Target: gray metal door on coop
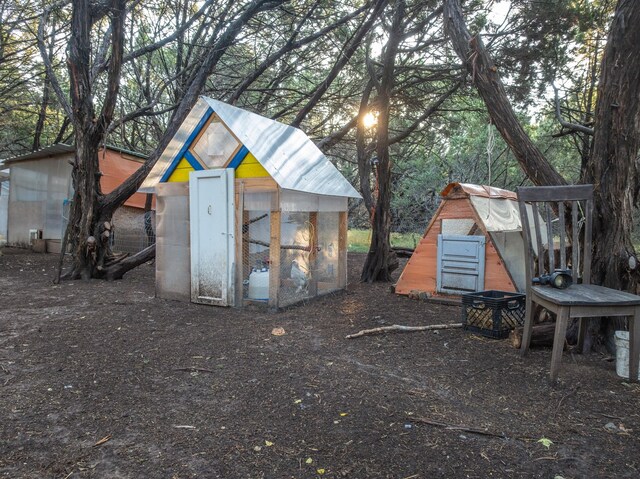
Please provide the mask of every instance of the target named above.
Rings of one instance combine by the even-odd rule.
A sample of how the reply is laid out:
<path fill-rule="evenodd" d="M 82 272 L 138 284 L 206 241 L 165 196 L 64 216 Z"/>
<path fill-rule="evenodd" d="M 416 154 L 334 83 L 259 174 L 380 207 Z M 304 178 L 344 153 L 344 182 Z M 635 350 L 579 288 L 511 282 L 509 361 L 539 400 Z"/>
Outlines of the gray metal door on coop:
<path fill-rule="evenodd" d="M 482 236 L 438 235 L 437 254 L 437 292 L 457 294 L 484 290 L 485 254 L 486 237 Z"/>

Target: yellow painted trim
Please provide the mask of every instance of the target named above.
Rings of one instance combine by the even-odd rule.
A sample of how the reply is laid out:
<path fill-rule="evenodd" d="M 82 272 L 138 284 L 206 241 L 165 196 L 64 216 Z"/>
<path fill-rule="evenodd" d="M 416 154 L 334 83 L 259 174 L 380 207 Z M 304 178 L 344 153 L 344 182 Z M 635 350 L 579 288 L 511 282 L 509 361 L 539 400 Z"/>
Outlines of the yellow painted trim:
<path fill-rule="evenodd" d="M 187 158 L 182 158 L 166 182 L 189 182 L 189 174 L 191 171 L 195 171 L 191 164 L 185 159 Z"/>
<path fill-rule="evenodd" d="M 252 153 L 248 153 L 246 157 L 236 169 L 235 172 L 235 178 L 250 178 L 271 177 L 267 171 L 258 161 Z"/>

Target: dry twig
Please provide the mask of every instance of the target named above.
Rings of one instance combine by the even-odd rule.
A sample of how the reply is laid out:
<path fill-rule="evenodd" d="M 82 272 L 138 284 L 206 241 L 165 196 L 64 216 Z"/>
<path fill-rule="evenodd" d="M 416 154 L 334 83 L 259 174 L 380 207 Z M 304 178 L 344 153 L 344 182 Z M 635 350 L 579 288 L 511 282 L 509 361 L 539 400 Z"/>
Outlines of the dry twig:
<path fill-rule="evenodd" d="M 461 425 L 452 425 L 428 419 L 429 418 L 411 417 L 410 419 L 411 421 L 430 425 L 443 428 L 447 430 L 463 431 L 466 432 L 493 437 L 506 438 L 505 434 L 499 433 L 494 433 L 483 429 Z"/>
<path fill-rule="evenodd" d="M 462 328 L 463 324 L 461 323 L 453 323 L 451 324 L 442 324 L 422 326 L 406 326 L 394 324 L 394 325 L 364 330 L 346 336 L 347 339 L 350 339 L 368 335 L 384 334 L 390 332 L 409 332 L 435 330 L 448 329 Z"/>
<path fill-rule="evenodd" d="M 93 446 L 93 447 L 97 447 L 109 441 L 112 437 L 112 435 L 108 435 L 97 441 Z"/>

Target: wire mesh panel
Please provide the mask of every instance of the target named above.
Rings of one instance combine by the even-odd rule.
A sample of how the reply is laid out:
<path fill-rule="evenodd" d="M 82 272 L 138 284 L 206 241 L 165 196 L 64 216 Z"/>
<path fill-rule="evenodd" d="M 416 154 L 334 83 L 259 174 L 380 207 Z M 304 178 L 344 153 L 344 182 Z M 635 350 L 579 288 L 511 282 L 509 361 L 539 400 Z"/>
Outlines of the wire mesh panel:
<path fill-rule="evenodd" d="M 339 272 L 341 269 L 339 264 L 340 256 L 339 220 L 340 216 L 338 212 L 318 213 L 317 228 L 317 256 L 314 269 L 314 275 L 317 281 L 317 291 L 319 295 L 340 289 Z"/>
<path fill-rule="evenodd" d="M 154 229 L 155 221 L 155 212 L 151 211 L 145 212 L 136 208 L 124 206 L 115 211 L 112 219 L 113 227 L 111 238 L 111 247 L 114 252 L 134 254 L 155 243 L 156 237 Z"/>
<path fill-rule="evenodd" d="M 266 210 L 244 210 L 243 219 L 243 239 L 242 243 L 243 251 L 243 267 L 242 271 L 243 279 L 243 299 L 263 301 L 268 301 L 269 297 L 270 241 L 270 213 Z"/>
<path fill-rule="evenodd" d="M 317 274 L 313 260 L 317 257 L 315 244 L 317 235 L 317 213 L 301 212 L 283 212 L 281 218 L 281 234 L 280 273 L 279 306 L 287 306 L 316 295 L 312 287 L 317 281 Z"/>
<path fill-rule="evenodd" d="M 243 194 L 242 237 L 242 264 L 241 269 L 238 273 L 242 275 L 242 296 L 243 300 L 262 301 L 266 302 L 269 300 L 270 256 L 271 231 L 270 226 L 271 216 L 270 212 L 273 207 L 274 194 L 261 192 L 263 193 L 247 193 Z"/>

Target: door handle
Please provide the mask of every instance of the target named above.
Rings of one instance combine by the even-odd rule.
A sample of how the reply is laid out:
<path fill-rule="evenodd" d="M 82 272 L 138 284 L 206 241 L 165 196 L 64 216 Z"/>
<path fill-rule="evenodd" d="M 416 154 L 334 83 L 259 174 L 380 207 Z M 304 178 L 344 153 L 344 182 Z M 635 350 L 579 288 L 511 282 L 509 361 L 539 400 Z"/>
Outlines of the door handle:
<path fill-rule="evenodd" d="M 212 205 L 208 205 L 208 207 L 207 211 L 210 216 L 212 213 Z"/>

